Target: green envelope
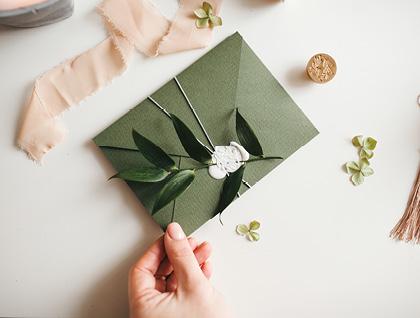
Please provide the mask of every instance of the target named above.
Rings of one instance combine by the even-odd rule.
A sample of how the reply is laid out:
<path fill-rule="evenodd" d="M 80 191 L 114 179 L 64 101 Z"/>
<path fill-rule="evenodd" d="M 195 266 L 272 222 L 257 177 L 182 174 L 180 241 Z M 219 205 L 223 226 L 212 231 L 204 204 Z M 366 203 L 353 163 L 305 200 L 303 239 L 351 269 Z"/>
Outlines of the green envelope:
<path fill-rule="evenodd" d="M 235 108 L 239 109 L 253 129 L 259 140 L 266 156 L 280 156 L 286 159 L 318 134 L 317 130 L 247 44 L 239 33 L 235 33 L 222 42 L 177 76 L 178 80 L 215 145 L 228 145 L 232 141 L 238 141 L 235 129 Z M 156 105 L 147 98 L 129 112 L 93 139 L 112 164 L 116 171 L 137 167 L 152 166 L 138 151 L 132 137 L 133 128 L 171 155 L 180 169 L 200 165 L 188 157 L 176 133 L 171 121 Z M 214 217 L 224 180 L 217 180 L 210 177 L 206 169 L 197 170 L 195 180 L 188 190 L 164 208 L 151 216 L 164 229 L 173 221 L 180 223 L 185 232 L 189 235 L 207 221 Z M 198 139 L 210 147 L 205 137 L 175 80 L 171 80 L 150 96 L 170 113 L 174 114 L 188 125 Z M 151 210 L 163 183 L 146 183 L 126 182 L 146 209 Z M 280 160 L 267 160 L 247 164 L 243 179 L 253 185 L 283 161 Z M 244 192 L 249 189 L 242 185 L 240 192 Z"/>

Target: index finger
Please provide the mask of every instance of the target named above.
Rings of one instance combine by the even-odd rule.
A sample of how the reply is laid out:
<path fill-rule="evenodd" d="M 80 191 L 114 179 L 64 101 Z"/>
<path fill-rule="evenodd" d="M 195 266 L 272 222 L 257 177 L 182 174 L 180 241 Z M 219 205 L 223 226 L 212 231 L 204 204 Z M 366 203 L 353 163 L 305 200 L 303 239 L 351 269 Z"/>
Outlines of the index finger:
<path fill-rule="evenodd" d="M 160 264 L 166 255 L 162 236 L 152 244 L 142 257 L 134 264 L 130 272 L 129 282 L 130 284 L 130 291 L 134 293 L 137 292 L 141 292 L 147 289 L 155 289 L 156 282 L 155 275 L 158 269 Z"/>

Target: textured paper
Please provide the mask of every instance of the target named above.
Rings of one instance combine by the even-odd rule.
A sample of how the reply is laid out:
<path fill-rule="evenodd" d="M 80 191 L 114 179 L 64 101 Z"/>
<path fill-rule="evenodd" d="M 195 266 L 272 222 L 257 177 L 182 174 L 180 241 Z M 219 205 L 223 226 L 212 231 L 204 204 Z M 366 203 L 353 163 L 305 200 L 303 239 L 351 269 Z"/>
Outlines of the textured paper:
<path fill-rule="evenodd" d="M 61 142 L 66 134 L 66 130 L 57 119 L 68 108 L 79 103 L 125 71 L 135 49 L 149 56 L 153 56 L 204 47 L 210 42 L 212 33 L 210 28 L 196 29 L 193 11 L 202 5 L 202 0 L 181 0 L 174 21 L 169 21 L 147 0 L 104 0 L 98 8 L 103 17 L 110 36 L 100 44 L 76 57 L 67 61 L 44 74 L 36 80 L 31 97 L 22 116 L 20 129 L 17 138 L 17 145 L 21 148 L 34 160 L 40 161 L 47 152 L 57 144 Z M 211 0 L 215 13 L 219 12 L 222 0 Z"/>
<path fill-rule="evenodd" d="M 237 107 L 254 129 L 262 145 L 265 155 L 278 155 L 287 158 L 319 133 L 282 87 L 249 47 L 237 32 L 225 40 L 177 76 L 187 95 L 191 101 L 215 145 L 228 145 L 230 141 L 237 141 L 235 130 L 235 107 Z M 138 166 L 150 165 L 137 150 L 130 134 L 133 128 L 161 147 L 169 154 L 186 155 L 170 121 L 153 103 L 146 99 L 93 139 L 117 171 Z M 155 214 L 153 218 L 163 229 L 173 220 L 179 222 L 187 233 L 191 233 L 214 216 L 223 182 L 209 177 L 207 169 L 197 170 L 197 175 L 191 187 L 177 200 Z M 203 143 L 208 144 L 184 98 L 175 82 L 171 80 L 152 95 L 156 101 L 183 120 Z M 151 209 L 162 184 L 127 183 L 147 209 Z M 282 162 L 275 160 L 251 163 L 246 167 L 244 179 L 254 184 Z M 190 167 L 196 165 L 192 160 L 173 156 L 180 168 Z M 247 191 L 246 187 L 242 185 L 241 192 Z M 125 150 L 108 147 L 121 147 Z"/>

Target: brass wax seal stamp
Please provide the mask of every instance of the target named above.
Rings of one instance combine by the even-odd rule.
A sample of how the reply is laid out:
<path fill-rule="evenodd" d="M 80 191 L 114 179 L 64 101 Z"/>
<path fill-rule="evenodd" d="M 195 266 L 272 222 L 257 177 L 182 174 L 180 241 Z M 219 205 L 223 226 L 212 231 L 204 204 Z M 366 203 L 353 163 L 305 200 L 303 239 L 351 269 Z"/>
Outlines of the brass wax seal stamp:
<path fill-rule="evenodd" d="M 307 73 L 311 80 L 317 83 L 324 83 L 328 82 L 333 79 L 336 74 L 337 68 L 336 63 L 332 57 L 327 54 L 320 53 L 313 56 L 309 61 L 306 68 Z"/>

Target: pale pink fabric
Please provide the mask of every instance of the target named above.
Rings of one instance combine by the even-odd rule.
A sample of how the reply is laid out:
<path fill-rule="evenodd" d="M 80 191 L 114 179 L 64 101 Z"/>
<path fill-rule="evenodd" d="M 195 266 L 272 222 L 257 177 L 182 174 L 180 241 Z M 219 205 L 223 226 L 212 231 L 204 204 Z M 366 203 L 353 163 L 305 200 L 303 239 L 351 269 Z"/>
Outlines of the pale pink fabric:
<path fill-rule="evenodd" d="M 105 0 L 98 8 L 103 17 L 110 36 L 95 47 L 45 73 L 36 80 L 33 91 L 21 120 L 21 125 L 17 138 L 17 143 L 33 160 L 40 161 L 45 153 L 57 144 L 61 142 L 67 132 L 57 119 L 62 112 L 71 106 L 77 104 L 119 75 L 125 71 L 135 49 L 149 56 L 154 56 L 203 47 L 210 43 L 212 29 L 196 29 L 193 11 L 202 6 L 202 0 L 180 0 L 179 8 L 175 18 L 172 22 L 168 20 L 147 0 Z M 222 0 L 211 0 L 215 13 L 219 13 Z"/>

